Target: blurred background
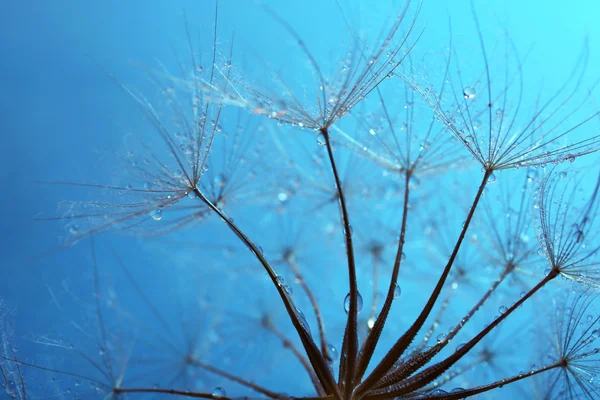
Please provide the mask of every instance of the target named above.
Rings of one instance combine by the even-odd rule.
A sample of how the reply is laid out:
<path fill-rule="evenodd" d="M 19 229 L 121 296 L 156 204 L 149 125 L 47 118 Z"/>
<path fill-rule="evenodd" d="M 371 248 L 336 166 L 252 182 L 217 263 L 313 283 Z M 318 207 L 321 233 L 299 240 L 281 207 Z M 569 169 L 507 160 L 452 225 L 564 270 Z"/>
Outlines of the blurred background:
<path fill-rule="evenodd" d="M 231 396 L 246 395 L 249 391 L 184 362 L 189 355 L 295 397 L 312 395 L 310 381 L 297 360 L 274 333 L 265 329 L 266 318 L 297 342 L 276 295 L 259 264 L 215 216 L 162 236 L 151 233 L 170 216 L 129 229 L 97 235 L 94 239 L 98 276 L 95 280 L 90 237 L 71 244 L 71 237 L 86 229 L 85 218 L 73 220 L 64 217 L 89 214 L 68 201 L 93 202 L 107 190 L 48 182 L 125 186 L 136 167 L 128 162 L 129 152 L 141 164 L 145 147 L 165 146 L 134 100 L 116 84 L 111 75 L 155 106 L 159 115 L 171 115 L 159 81 L 187 93 L 181 81 L 191 76 L 190 43 L 196 60 L 207 72 L 212 60 L 215 1 L 134 1 L 35 1 L 5 2 L 0 5 L 0 115 L 3 121 L 0 172 L 4 195 L 0 197 L 1 226 L 0 305 L 12 332 L 4 337 L 17 347 L 16 357 L 43 366 L 90 376 L 99 382 L 24 368 L 32 397 L 104 398 L 103 383 L 121 375 L 126 385 L 211 391 L 221 386 Z M 313 132 L 282 125 L 229 103 L 220 118 L 229 142 L 216 142 L 211 168 L 237 169 L 226 210 L 261 247 L 294 292 L 315 336 L 317 324 L 296 276 L 284 258 L 285 250 L 295 250 L 301 272 L 319 299 L 331 347 L 339 351 L 346 315 L 342 309 L 347 285 L 342 236 L 332 180 Z M 408 44 L 415 44 L 408 73 L 441 84 L 448 55 L 455 51 L 466 81 L 481 82 L 484 61 L 475 21 L 479 21 L 491 71 L 500 75 L 508 53 L 514 77 L 520 65 L 525 86 L 520 105 L 526 115 L 568 81 L 574 87 L 573 69 L 585 62 L 588 66 L 579 86 L 581 101 L 600 76 L 600 6 L 593 1 L 475 1 L 475 14 L 467 0 L 428 0 L 410 5 L 402 30 L 407 32 L 415 20 Z M 284 93 L 274 76 L 280 76 L 301 99 L 311 105 L 318 84 L 296 40 L 268 10 L 272 10 L 300 36 L 326 74 L 335 70 L 352 44 L 351 31 L 373 45 L 405 5 L 398 1 L 339 1 L 343 14 L 334 0 L 266 1 L 220 0 L 217 23 L 217 61 L 223 70 L 232 51 L 233 86 Z M 450 228 L 450 239 L 460 226 L 480 169 L 466 156 L 450 174 L 423 178 L 414 206 L 424 208 L 409 225 L 417 232 L 409 243 L 400 285 L 406 309 L 394 309 L 394 327 L 385 338 L 387 344 L 413 318 L 436 279 L 446 240 L 423 236 L 430 220 Z M 364 331 L 375 314 L 370 308 L 387 285 L 398 227 L 398 193 L 382 168 L 350 152 L 339 155 L 354 217 L 364 308 L 360 316 Z M 461 384 L 484 383 L 531 367 L 534 348 L 523 362 L 511 353 L 494 374 L 488 369 L 464 376 Z M 372 96 L 352 112 L 358 118 L 340 126 L 363 139 L 380 104 Z M 476 328 L 494 317 L 501 302 L 524 289 L 514 283 L 483 312 Z M 384 82 L 382 92 L 394 102 L 404 103 L 405 91 L 399 78 Z M 497 339 L 499 343 L 513 332 L 531 328 L 525 310 Z M 473 274 L 475 293 L 486 287 L 494 277 L 482 267 Z M 457 295 L 457 311 L 447 313 L 450 322 L 474 298 L 467 288 Z M 461 184 L 466 197 L 447 202 L 435 195 L 440 185 L 452 193 Z M 109 338 L 99 339 L 99 306 Z M 481 257 L 466 253 L 466 265 L 475 265 Z M 538 268 L 522 279 L 526 280 L 544 270 Z M 118 202 L 120 193 L 108 193 L 113 202 Z"/>

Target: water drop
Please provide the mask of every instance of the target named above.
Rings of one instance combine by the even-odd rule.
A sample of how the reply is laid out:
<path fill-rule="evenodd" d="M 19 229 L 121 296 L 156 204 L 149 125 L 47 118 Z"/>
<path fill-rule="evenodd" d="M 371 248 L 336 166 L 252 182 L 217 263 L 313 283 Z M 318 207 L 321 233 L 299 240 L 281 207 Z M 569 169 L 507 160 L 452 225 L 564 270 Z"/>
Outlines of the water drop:
<path fill-rule="evenodd" d="M 326 140 L 324 135 L 322 134 L 324 133 L 319 133 L 317 136 L 317 144 L 321 146 L 325 146 L 326 144 Z"/>
<path fill-rule="evenodd" d="M 367 321 L 367 326 L 369 329 L 369 330 L 373 328 L 375 324 L 376 320 L 376 317 L 374 316 L 370 316 Z"/>
<path fill-rule="evenodd" d="M 280 202 L 284 202 L 288 200 L 288 194 L 284 192 L 280 192 L 277 197 Z"/>
<path fill-rule="evenodd" d="M 563 179 L 566 178 L 567 174 L 566 172 L 562 171 L 559 174 L 559 178 Z"/>
<path fill-rule="evenodd" d="M 463 90 L 463 95 L 465 99 L 472 99 L 476 97 L 476 91 L 473 87 L 469 86 L 466 86 Z"/>
<path fill-rule="evenodd" d="M 158 221 L 160 221 L 162 218 L 162 209 L 159 208 L 150 212 L 150 216 L 153 220 Z"/>
<path fill-rule="evenodd" d="M 310 336 L 311 334 L 311 332 L 310 327 L 303 313 L 299 308 L 295 308 L 296 313 L 300 322 L 302 326 L 306 331 Z"/>
<path fill-rule="evenodd" d="M 329 356 L 331 360 L 336 360 L 338 356 L 337 350 L 335 346 L 331 344 L 328 344 L 327 347 L 327 351 Z"/>
<path fill-rule="evenodd" d="M 369 131 L 370 135 L 376 135 L 376 132 L 372 127 Z"/>
<path fill-rule="evenodd" d="M 398 299 L 401 295 L 401 290 L 400 286 L 396 283 L 395 283 L 393 295 L 393 299 Z"/>
<path fill-rule="evenodd" d="M 409 187 L 412 191 L 413 190 L 417 189 L 420 185 L 420 181 L 416 176 L 412 175 L 411 175 L 409 179 Z"/>
<path fill-rule="evenodd" d="M 363 301 L 362 297 L 359 292 L 358 294 L 357 292 L 357 312 L 360 313 L 362 309 L 363 305 Z M 348 313 L 350 309 L 350 293 L 348 293 L 344 301 L 344 310 Z"/>
<path fill-rule="evenodd" d="M 507 312 L 508 308 L 506 306 L 502 305 L 503 306 L 500 306 L 498 310 L 500 314 L 505 314 L 503 313 Z"/>
<path fill-rule="evenodd" d="M 539 248 L 537 251 L 538 256 L 542 257 L 546 257 L 545 252 L 543 248 Z"/>
<path fill-rule="evenodd" d="M 576 158 L 575 155 L 571 154 L 569 154 L 565 156 L 565 161 L 567 161 L 571 163 L 575 161 Z"/>
<path fill-rule="evenodd" d="M 491 184 L 495 183 L 497 179 L 494 173 L 492 172 L 489 176 L 486 183 Z"/>
<path fill-rule="evenodd" d="M 215 387 L 212 392 L 212 396 L 218 398 L 225 397 L 226 395 L 226 390 L 221 387 Z"/>
<path fill-rule="evenodd" d="M 226 186 L 228 181 L 226 177 L 222 174 L 218 174 L 218 175 L 214 177 L 213 181 L 215 185 L 219 187 L 223 187 Z"/>

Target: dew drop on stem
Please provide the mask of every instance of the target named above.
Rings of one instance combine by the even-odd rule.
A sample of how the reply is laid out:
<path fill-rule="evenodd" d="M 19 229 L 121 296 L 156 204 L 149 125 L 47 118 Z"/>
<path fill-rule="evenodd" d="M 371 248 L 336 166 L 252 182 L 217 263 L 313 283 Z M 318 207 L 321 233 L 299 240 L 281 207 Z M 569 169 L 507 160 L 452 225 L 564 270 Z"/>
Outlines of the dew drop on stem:
<path fill-rule="evenodd" d="M 221 387 L 215 387 L 211 393 L 213 397 L 217 398 L 221 398 L 226 396 L 226 390 Z"/>
<path fill-rule="evenodd" d="M 324 135 L 322 134 L 324 133 L 319 133 L 317 136 L 317 144 L 321 146 L 325 146 L 326 144 L 326 140 Z"/>
<path fill-rule="evenodd" d="M 338 354 L 337 350 L 335 346 L 331 344 L 328 344 L 327 346 L 327 350 L 329 354 L 329 357 L 333 360 L 337 360 Z"/>
<path fill-rule="evenodd" d="M 362 310 L 363 305 L 363 301 L 362 297 L 359 292 L 358 294 L 357 292 L 357 311 L 359 314 Z M 348 313 L 350 309 L 350 292 L 346 297 L 344 301 L 344 310 Z"/>
<path fill-rule="evenodd" d="M 159 208 L 150 212 L 150 217 L 155 221 L 160 221 L 162 218 L 162 209 Z"/>
<path fill-rule="evenodd" d="M 401 289 L 397 282 L 394 286 L 393 298 L 394 300 L 399 298 L 401 295 Z"/>
<path fill-rule="evenodd" d="M 476 97 L 476 91 L 473 87 L 469 86 L 465 86 L 463 90 L 463 95 L 465 99 L 472 99 Z"/>
<path fill-rule="evenodd" d="M 311 330 L 309 325 L 304 314 L 300 309 L 296 307 L 295 310 L 301 325 L 310 336 L 311 334 Z"/>
<path fill-rule="evenodd" d="M 409 186 L 410 189 L 413 190 L 417 189 L 420 185 L 420 181 L 416 176 L 412 175 L 411 175 L 408 182 Z"/>

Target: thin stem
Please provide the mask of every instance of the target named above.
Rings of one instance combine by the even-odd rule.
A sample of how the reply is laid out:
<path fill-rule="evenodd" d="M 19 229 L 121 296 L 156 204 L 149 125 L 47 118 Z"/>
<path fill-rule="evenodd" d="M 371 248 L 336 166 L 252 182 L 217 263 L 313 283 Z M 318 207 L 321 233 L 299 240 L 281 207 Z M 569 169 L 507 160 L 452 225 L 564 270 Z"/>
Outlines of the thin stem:
<path fill-rule="evenodd" d="M 198 367 L 210 372 L 247 387 L 267 396 L 272 398 L 279 399 L 288 399 L 288 396 L 284 396 L 277 393 L 269 390 L 251 382 L 244 379 L 238 377 L 220 369 L 208 364 L 202 362 L 193 357 L 189 357 L 189 362 L 190 364 Z"/>
<path fill-rule="evenodd" d="M 488 178 L 492 174 L 492 170 L 486 170 L 478 190 L 462 228 L 461 232 L 446 266 L 440 277 L 436 286 L 429 298 L 427 303 L 413 324 L 398 340 L 364 382 L 362 382 L 357 389 L 358 394 L 363 394 L 376 385 L 392 368 L 396 362 L 408 347 L 423 325 L 435 305 L 454 262 L 478 204 L 487 183 Z"/>
<path fill-rule="evenodd" d="M 328 156 L 333 173 L 340 203 L 345 240 L 348 266 L 350 297 L 350 304 L 345 332 L 342 347 L 339 379 L 341 384 L 343 382 L 345 398 L 349 398 L 353 385 L 358 347 L 357 323 L 358 305 L 358 288 L 354 255 L 353 242 L 350 222 L 341 180 L 338 172 L 333 153 L 331 141 L 328 130 L 325 126 L 320 130 L 325 140 Z"/>
<path fill-rule="evenodd" d="M 321 384 L 325 390 L 327 394 L 333 394 L 341 398 L 341 395 L 332 374 L 319 350 L 301 321 L 291 300 L 283 288 L 278 281 L 278 276 L 257 247 L 240 229 L 240 228 L 209 200 L 204 195 L 198 188 L 194 188 L 194 192 L 198 198 L 217 214 L 251 251 L 262 265 L 269 276 L 273 284 L 278 292 L 293 325 L 301 340 L 305 350 Z"/>
<path fill-rule="evenodd" d="M 434 320 L 431 324 L 429 328 L 423 338 L 422 342 L 412 351 L 410 355 L 411 357 L 422 351 L 427 345 L 429 341 L 440 324 L 443 316 L 448 307 L 452 295 L 456 293 L 456 290 L 453 289 L 446 297 L 442 303 L 436 315 Z"/>
<path fill-rule="evenodd" d="M 333 361 L 332 356 L 328 348 L 328 343 L 326 337 L 323 319 L 317 301 L 315 297 L 303 276 L 294 257 L 290 256 L 285 259 L 285 260 L 292 270 L 295 277 L 296 281 L 301 287 L 307 296 L 315 314 L 318 326 L 321 349 L 322 354 L 331 362 Z"/>
<path fill-rule="evenodd" d="M 507 311 L 502 314 L 486 327 L 476 336 L 444 360 L 403 381 L 396 390 L 391 391 L 387 394 L 394 396 L 401 396 L 410 393 L 420 388 L 425 386 L 438 377 L 470 351 L 474 346 L 517 309 L 522 304 L 548 283 L 559 275 L 558 269 L 554 269 L 524 296 L 512 305 Z"/>
<path fill-rule="evenodd" d="M 190 397 L 195 398 L 200 398 L 220 400 L 232 400 L 231 398 L 223 396 L 216 396 L 209 393 L 201 392 L 195 392 L 184 390 L 167 389 L 155 388 L 114 388 L 113 391 L 115 394 L 126 393 L 159 393 L 175 395 Z"/>
<path fill-rule="evenodd" d="M 263 325 L 269 332 L 273 333 L 276 337 L 280 339 L 284 347 L 290 350 L 302 365 L 307 372 L 315 389 L 320 396 L 324 396 L 326 395 L 317 377 L 312 369 L 310 364 L 308 361 L 296 346 L 286 337 L 284 333 L 280 331 L 268 319 L 263 321 Z"/>
<path fill-rule="evenodd" d="M 451 393 L 436 395 L 426 395 L 419 398 L 423 399 L 450 400 L 458 400 L 497 389 L 509 384 L 549 371 L 553 369 L 564 367 L 564 360 L 560 360 L 545 366 L 537 370 L 527 373 L 523 373 L 485 385 L 480 386 L 455 393 Z M 377 394 L 379 395 L 367 396 L 366 399 L 370 400 L 389 399 L 391 395 L 385 394 Z"/>
<path fill-rule="evenodd" d="M 429 355 L 434 355 L 439 353 L 458 333 L 461 329 L 470 319 L 492 294 L 499 285 L 515 268 L 509 265 L 492 285 L 484 295 L 459 323 L 450 331 L 446 337 L 430 349 L 423 353 L 420 351 L 425 343 L 421 345 L 421 349 L 415 350 L 411 356 L 410 361 L 404 364 L 410 364 L 410 370 L 400 368 L 389 373 L 377 383 L 377 388 L 388 387 L 402 381 L 411 373 L 417 370 L 430 361 Z"/>
<path fill-rule="evenodd" d="M 464 325 L 469 321 L 474 314 L 478 311 L 497 288 L 514 270 L 515 266 L 513 264 L 509 264 L 503 271 L 496 281 L 495 281 L 484 295 L 472 308 L 452 330 L 447 336 L 446 343 L 453 339 Z"/>
<path fill-rule="evenodd" d="M 408 214 L 409 192 L 410 192 L 409 183 L 411 172 L 407 170 L 405 176 L 404 199 L 401 225 L 398 246 L 392 273 L 385 302 L 379 315 L 362 348 L 358 363 L 355 379 L 360 382 L 369 364 L 383 329 L 393 302 L 397 278 L 399 273 L 402 260 L 403 248 L 405 241 L 407 218 Z"/>

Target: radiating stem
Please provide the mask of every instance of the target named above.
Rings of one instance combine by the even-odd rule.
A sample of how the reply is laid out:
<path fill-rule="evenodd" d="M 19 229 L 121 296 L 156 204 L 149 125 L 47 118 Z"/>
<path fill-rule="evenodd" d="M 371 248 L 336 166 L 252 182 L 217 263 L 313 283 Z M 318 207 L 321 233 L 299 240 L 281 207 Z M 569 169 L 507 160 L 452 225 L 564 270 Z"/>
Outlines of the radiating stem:
<path fill-rule="evenodd" d="M 266 329 L 280 339 L 284 347 L 290 350 L 298 360 L 307 372 L 315 389 L 320 396 L 325 396 L 325 393 L 317 377 L 312 369 L 310 364 L 308 361 L 298 348 L 288 339 L 284 333 L 279 330 L 269 321 L 264 321 L 263 325 Z"/>
<path fill-rule="evenodd" d="M 472 308 L 461 320 L 452 330 L 447 336 L 447 343 L 451 340 L 457 335 L 460 330 L 471 318 L 483 305 L 487 300 L 494 292 L 497 288 L 504 280 L 508 276 L 514 271 L 514 265 L 509 263 L 495 282 L 494 282 L 484 295 Z"/>
<path fill-rule="evenodd" d="M 314 311 L 318 326 L 321 350 L 322 353 L 331 363 L 333 360 L 329 350 L 325 332 L 324 324 L 318 303 L 315 297 L 303 276 L 293 255 L 285 258 L 285 260 L 292 270 L 296 280 L 303 290 L 308 298 Z"/>
<path fill-rule="evenodd" d="M 283 288 L 278 281 L 278 276 L 257 247 L 239 228 L 239 227 L 208 199 L 204 195 L 197 187 L 193 191 L 199 199 L 218 215 L 238 237 L 252 252 L 264 268 L 279 294 L 293 325 L 301 340 L 305 350 L 321 384 L 325 390 L 327 394 L 332 394 L 341 397 L 334 378 L 318 348 L 307 331 L 300 319 L 291 300 Z"/>
<path fill-rule="evenodd" d="M 405 178 L 404 197 L 402 219 L 396 256 L 385 302 L 379 315 L 362 348 L 358 363 L 355 379 L 360 381 L 368 366 L 383 329 L 391 308 L 397 283 L 396 283 L 402 261 L 403 251 L 403 247 L 405 242 L 406 228 L 408 213 L 409 194 L 410 190 L 409 186 L 409 182 L 411 175 L 411 171 L 406 171 Z"/>
<path fill-rule="evenodd" d="M 448 294 L 442 303 L 438 311 L 434 320 L 431 324 L 429 328 L 424 336 L 422 341 L 414 350 L 410 355 L 411 357 L 420 352 L 426 347 L 430 339 L 433 335 L 436 329 L 437 329 L 441 322 L 442 317 L 448 306 L 452 295 L 456 293 L 456 290 L 452 290 L 452 292 Z"/>
<path fill-rule="evenodd" d="M 413 324 L 397 341 L 371 373 L 364 382 L 361 383 L 357 389 L 358 394 L 362 394 L 375 386 L 393 367 L 395 362 L 398 360 L 414 339 L 425 322 L 434 306 L 441 292 L 447 277 L 450 272 L 472 218 L 485 188 L 488 179 L 492 172 L 491 170 L 486 170 L 476 195 L 470 209 L 452 253 L 440 277 L 436 286 L 423 309 Z"/>
<path fill-rule="evenodd" d="M 342 348 L 340 363 L 340 372 L 339 376 L 340 382 L 343 382 L 345 398 L 349 398 L 353 385 L 358 348 L 357 329 L 358 299 L 359 294 L 356 273 L 352 234 L 352 230 L 350 222 L 341 180 L 336 165 L 329 133 L 325 126 L 320 130 L 325 140 L 328 156 L 334 177 L 340 203 L 344 232 L 348 266 L 350 305 L 348 311 L 348 315 Z"/>
<path fill-rule="evenodd" d="M 470 351 L 474 346 L 510 315 L 520 306 L 549 282 L 558 276 L 559 274 L 558 269 L 554 269 L 534 287 L 491 323 L 486 327 L 477 335 L 444 360 L 401 382 L 397 389 L 387 393 L 393 396 L 400 396 L 411 393 L 416 390 L 425 386 L 438 377 Z"/>
<path fill-rule="evenodd" d="M 505 269 L 500 276 L 492 285 L 484 295 L 459 323 L 448 333 L 447 337 L 440 341 L 434 346 L 425 353 L 421 354 L 420 350 L 415 350 L 411 356 L 412 358 L 410 361 L 411 367 L 410 371 L 399 369 L 391 372 L 387 374 L 377 383 L 376 387 L 378 388 L 395 384 L 406 378 L 411 373 L 417 370 L 427 363 L 430 359 L 429 355 L 434 355 L 439 353 L 458 333 L 462 328 L 491 295 L 499 285 L 514 269 L 514 265 L 509 264 Z"/>
<path fill-rule="evenodd" d="M 214 374 L 218 375 L 224 378 L 237 383 L 241 385 L 249 388 L 255 391 L 275 399 L 287 400 L 288 396 L 281 395 L 275 392 L 271 391 L 256 384 L 231 374 L 226 371 L 222 370 L 211 365 L 202 362 L 196 358 L 190 357 L 188 361 L 192 365 L 196 366 Z"/>
<path fill-rule="evenodd" d="M 232 400 L 231 398 L 223 396 L 216 396 L 209 393 L 203 392 L 196 392 L 185 390 L 166 389 L 156 388 L 114 388 L 113 391 L 115 394 L 128 393 L 157 393 L 175 395 L 188 397 L 195 398 L 199 398 L 219 400 Z"/>

